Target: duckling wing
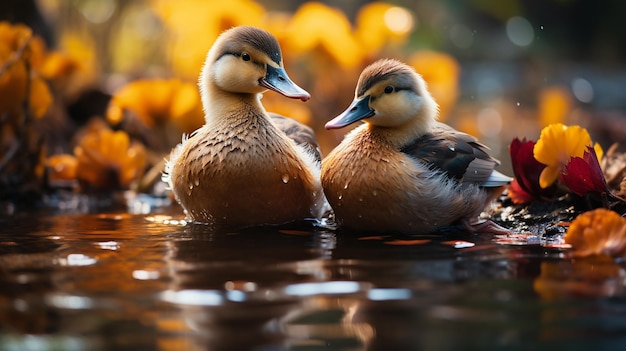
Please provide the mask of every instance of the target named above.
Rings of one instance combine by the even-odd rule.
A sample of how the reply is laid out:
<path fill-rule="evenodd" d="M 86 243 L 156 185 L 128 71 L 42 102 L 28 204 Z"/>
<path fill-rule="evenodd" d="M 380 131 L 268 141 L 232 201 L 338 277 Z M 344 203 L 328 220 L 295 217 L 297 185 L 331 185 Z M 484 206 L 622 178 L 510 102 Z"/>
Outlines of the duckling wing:
<path fill-rule="evenodd" d="M 273 113 L 269 113 L 269 115 L 276 126 L 298 145 L 303 146 L 309 153 L 313 155 L 317 162 L 321 162 L 322 156 L 320 148 L 312 128 L 293 119 Z"/>
<path fill-rule="evenodd" d="M 480 143 L 475 137 L 455 130 L 447 125 L 438 123 L 433 130 L 401 148 L 400 151 L 421 162 L 430 165 L 431 169 L 442 171 L 451 178 L 468 183 L 477 183 L 483 186 L 490 187 L 503 185 L 512 180 L 493 169 L 501 162 L 487 154 L 488 147 Z"/>

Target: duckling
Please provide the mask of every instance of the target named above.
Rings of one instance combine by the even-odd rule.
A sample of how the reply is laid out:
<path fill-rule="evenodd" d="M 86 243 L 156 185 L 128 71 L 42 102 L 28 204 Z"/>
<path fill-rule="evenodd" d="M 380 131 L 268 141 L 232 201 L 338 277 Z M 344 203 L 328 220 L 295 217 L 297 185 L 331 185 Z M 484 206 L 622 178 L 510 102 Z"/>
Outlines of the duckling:
<path fill-rule="evenodd" d="M 253 27 L 239 26 L 226 31 L 219 36 L 209 51 L 199 79 L 199 83 L 206 123 L 183 140 L 171 153 L 162 179 L 168 182 L 176 198 L 192 221 L 209 223 L 217 227 L 236 228 L 260 225 L 272 225 L 312 218 L 319 218 L 328 208 L 319 179 L 321 158 L 312 129 L 292 119 L 267 113 L 261 103 L 262 94 L 270 89 L 287 97 L 307 101 L 311 95 L 291 80 L 284 69 L 281 50 L 275 37 L 266 31 Z"/>
<path fill-rule="evenodd" d="M 487 203 L 503 191 L 503 187 L 513 179 L 493 169 L 500 162 L 487 154 L 488 148 L 472 136 L 458 131 L 447 125 L 437 121 L 438 106 L 430 94 L 422 77 L 411 67 L 397 60 L 383 58 L 366 67 L 359 77 L 353 102 L 346 110 L 325 125 L 327 129 L 341 128 L 361 120 L 365 122 L 348 133 L 340 144 L 329 153 L 322 163 L 321 182 L 338 224 L 346 228 L 369 231 L 430 232 L 458 223 L 473 231 L 480 230 L 498 232 L 507 230 L 491 222 L 469 224 L 484 210 Z"/>

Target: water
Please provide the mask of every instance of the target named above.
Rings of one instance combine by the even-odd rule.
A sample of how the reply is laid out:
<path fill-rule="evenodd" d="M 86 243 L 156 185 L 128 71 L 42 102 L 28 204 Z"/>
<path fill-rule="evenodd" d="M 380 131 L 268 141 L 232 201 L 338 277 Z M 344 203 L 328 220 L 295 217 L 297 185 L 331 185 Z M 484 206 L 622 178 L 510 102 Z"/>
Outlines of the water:
<path fill-rule="evenodd" d="M 0 350 L 538 350 L 601 350 L 622 349 L 626 343 L 625 271 L 622 263 L 611 260 L 571 260 L 561 249 L 530 245 L 502 245 L 490 235 L 450 233 L 443 236 L 397 237 L 385 235 L 361 235 L 311 227 L 265 228 L 233 232 L 215 232 L 203 225 L 180 224 L 179 209 L 172 210 L 173 215 L 131 215 L 123 213 L 78 215 L 18 215 L 0 220 Z"/>

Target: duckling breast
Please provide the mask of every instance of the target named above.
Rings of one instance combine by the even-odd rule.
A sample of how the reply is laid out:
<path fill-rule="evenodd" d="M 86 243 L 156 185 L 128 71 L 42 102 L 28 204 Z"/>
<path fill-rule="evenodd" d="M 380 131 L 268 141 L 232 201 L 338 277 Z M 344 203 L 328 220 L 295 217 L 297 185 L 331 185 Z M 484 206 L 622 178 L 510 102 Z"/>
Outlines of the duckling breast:
<path fill-rule="evenodd" d="M 253 116 L 246 116 L 250 118 L 225 118 L 202 127 L 183 144 L 178 157 L 172 161 L 171 182 L 175 196 L 193 220 L 228 227 L 238 227 L 263 224 L 277 224 L 315 216 L 311 213 L 317 198 L 322 191 L 316 188 L 316 182 L 312 173 L 299 156 L 294 144 L 289 140 L 266 119 Z"/>
<path fill-rule="evenodd" d="M 428 232 L 450 224 L 465 217 L 479 214 L 484 206 L 486 193 L 476 185 L 463 184 L 450 179 L 443 173 L 434 171 L 427 165 L 411 158 L 377 136 L 358 128 L 350 134 L 323 160 L 321 180 L 325 194 L 334 211 L 336 220 L 344 227 L 358 230 L 379 231 Z"/>

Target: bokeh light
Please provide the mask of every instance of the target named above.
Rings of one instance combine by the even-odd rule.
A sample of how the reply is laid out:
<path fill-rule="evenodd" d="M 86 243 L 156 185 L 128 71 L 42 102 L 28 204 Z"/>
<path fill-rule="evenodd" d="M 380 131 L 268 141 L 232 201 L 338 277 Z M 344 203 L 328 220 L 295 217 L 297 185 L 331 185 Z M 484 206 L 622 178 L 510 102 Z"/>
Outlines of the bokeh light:
<path fill-rule="evenodd" d="M 593 100 L 594 96 L 594 91 L 593 87 L 589 81 L 583 78 L 578 77 L 573 80 L 571 84 L 571 88 L 574 95 L 579 101 L 585 103 L 589 103 Z"/>
<path fill-rule="evenodd" d="M 384 21 L 387 27 L 394 32 L 400 34 L 406 34 L 410 32 L 413 28 L 414 22 L 413 17 L 409 11 L 403 8 L 399 7 L 392 7 L 385 11 L 384 17 Z"/>
<path fill-rule="evenodd" d="M 533 28 L 531 24 L 525 17 L 516 16 L 509 19 L 506 24 L 506 32 L 508 37 L 511 42 L 518 46 L 525 47 L 530 45 L 534 40 L 534 32 Z"/>

